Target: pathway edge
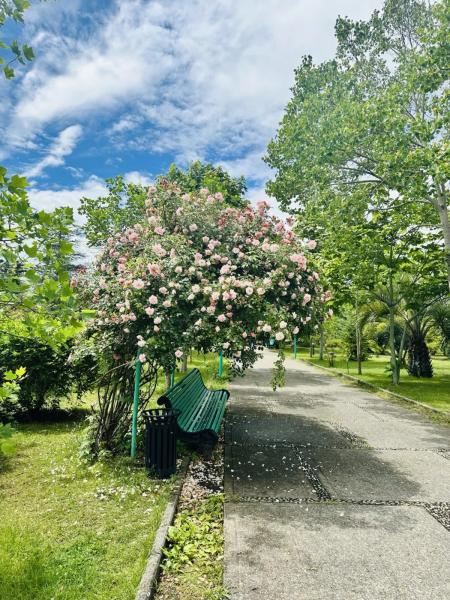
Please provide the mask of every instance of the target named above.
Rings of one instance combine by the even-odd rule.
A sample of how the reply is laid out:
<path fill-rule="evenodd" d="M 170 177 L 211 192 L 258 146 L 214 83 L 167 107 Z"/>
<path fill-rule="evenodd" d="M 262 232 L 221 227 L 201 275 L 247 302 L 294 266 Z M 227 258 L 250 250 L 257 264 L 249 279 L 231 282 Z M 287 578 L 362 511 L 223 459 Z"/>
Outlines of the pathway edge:
<path fill-rule="evenodd" d="M 188 456 L 183 459 L 180 470 L 180 477 L 175 486 L 172 492 L 155 536 L 153 544 L 147 559 L 146 565 L 135 596 L 135 600 L 153 600 L 162 558 L 162 551 L 166 543 L 168 531 L 174 520 L 182 488 L 185 481 L 191 458 Z"/>
<path fill-rule="evenodd" d="M 390 391 L 375 385 L 353 376 L 344 373 L 339 371 L 334 371 L 329 368 L 312 362 L 304 358 L 300 358 L 301 361 L 308 365 L 322 370 L 331 375 L 343 378 L 357 384 L 361 387 L 367 388 L 376 392 L 381 392 L 395 399 L 399 399 L 445 416 L 450 418 L 450 412 L 430 406 L 424 403 Z"/>

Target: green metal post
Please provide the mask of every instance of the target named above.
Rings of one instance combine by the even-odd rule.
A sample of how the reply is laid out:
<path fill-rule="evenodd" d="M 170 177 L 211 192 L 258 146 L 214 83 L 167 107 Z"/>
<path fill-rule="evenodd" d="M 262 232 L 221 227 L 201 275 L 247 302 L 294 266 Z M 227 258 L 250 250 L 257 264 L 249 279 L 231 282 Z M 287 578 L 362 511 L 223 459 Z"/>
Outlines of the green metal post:
<path fill-rule="evenodd" d="M 218 376 L 221 377 L 222 377 L 223 371 L 223 352 L 221 351 L 219 351 L 219 357 Z"/>
<path fill-rule="evenodd" d="M 131 444 L 131 457 L 135 458 L 136 454 L 137 440 L 137 422 L 139 402 L 139 393 L 141 370 L 142 364 L 137 357 L 135 364 L 135 380 L 134 389 L 133 408 L 132 421 Z"/>
<path fill-rule="evenodd" d="M 294 357 L 295 360 L 297 356 L 297 335 L 295 334 L 293 338 Z"/>

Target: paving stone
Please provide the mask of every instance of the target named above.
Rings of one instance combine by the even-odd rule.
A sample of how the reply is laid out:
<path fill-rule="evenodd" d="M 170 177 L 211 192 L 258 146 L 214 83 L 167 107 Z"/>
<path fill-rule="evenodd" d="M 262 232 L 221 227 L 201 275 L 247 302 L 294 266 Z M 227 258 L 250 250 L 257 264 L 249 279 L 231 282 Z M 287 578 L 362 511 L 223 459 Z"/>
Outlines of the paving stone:
<path fill-rule="evenodd" d="M 244 497 L 248 496 L 263 497 L 300 498 L 307 499 L 318 497 L 308 479 L 301 453 L 295 449 L 283 447 L 271 447 L 267 448 L 238 446 L 227 446 L 225 452 L 225 464 L 226 468 L 225 485 L 225 491 L 227 495 Z"/>
<path fill-rule="evenodd" d="M 358 449 L 344 450 L 311 449 L 308 459 L 313 467 L 319 467 L 319 476 L 324 486 L 333 498 L 361 501 L 398 501 L 441 502 L 450 501 L 450 462 L 437 453 L 426 451 L 409 451 L 399 450 L 377 451 Z"/>
<path fill-rule="evenodd" d="M 225 582 L 232 600 L 445 600 L 450 598 L 450 580 L 448 576 L 448 557 L 450 553 L 450 533 L 422 508 L 405 506 L 367 506 L 320 504 L 297 505 L 283 504 L 227 503 L 225 509 Z"/>
<path fill-rule="evenodd" d="M 281 442 L 294 444 L 345 448 L 351 446 L 350 442 L 330 425 L 304 417 L 293 415 L 289 416 L 273 414 L 254 414 L 250 416 L 248 414 L 240 416 L 234 413 L 227 419 L 226 432 L 226 442 L 241 444 L 265 444 L 275 442 Z"/>

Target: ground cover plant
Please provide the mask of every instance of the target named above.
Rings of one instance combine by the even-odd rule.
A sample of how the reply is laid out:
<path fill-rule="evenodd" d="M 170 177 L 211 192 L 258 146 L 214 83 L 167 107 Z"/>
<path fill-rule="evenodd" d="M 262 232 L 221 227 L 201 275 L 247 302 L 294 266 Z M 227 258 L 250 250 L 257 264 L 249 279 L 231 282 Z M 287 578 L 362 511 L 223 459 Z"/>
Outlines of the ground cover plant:
<path fill-rule="evenodd" d="M 223 445 L 220 443 L 209 461 L 199 457 L 194 457 L 182 490 L 178 512 L 173 525 L 169 531 L 168 542 L 164 552 L 161 577 L 157 587 L 156 600 L 183 600 L 187 598 L 194 600 L 222 600 L 227 596 L 223 584 L 223 556 L 224 548 L 223 525 Z"/>

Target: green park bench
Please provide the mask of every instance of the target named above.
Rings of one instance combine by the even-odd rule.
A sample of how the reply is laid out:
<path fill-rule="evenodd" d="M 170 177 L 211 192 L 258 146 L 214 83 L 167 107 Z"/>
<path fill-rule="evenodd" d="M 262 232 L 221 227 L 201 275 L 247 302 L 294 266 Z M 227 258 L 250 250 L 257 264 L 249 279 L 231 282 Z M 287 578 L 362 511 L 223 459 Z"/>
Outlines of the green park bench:
<path fill-rule="evenodd" d="M 228 389 L 215 390 L 206 389 L 199 369 L 194 369 L 164 393 L 158 400 L 158 404 L 177 411 L 177 425 L 179 438 L 187 442 L 211 449 L 217 442 L 229 395 Z"/>

